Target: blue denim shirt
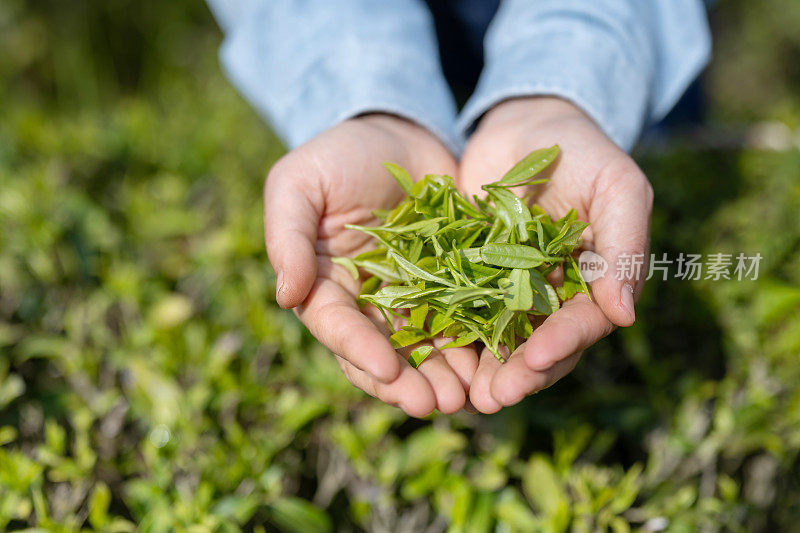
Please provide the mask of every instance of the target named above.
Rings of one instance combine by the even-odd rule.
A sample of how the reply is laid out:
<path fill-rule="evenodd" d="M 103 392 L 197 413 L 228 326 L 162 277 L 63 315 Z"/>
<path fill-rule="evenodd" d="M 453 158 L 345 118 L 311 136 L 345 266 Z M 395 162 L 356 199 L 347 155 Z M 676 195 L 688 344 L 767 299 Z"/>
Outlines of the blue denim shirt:
<path fill-rule="evenodd" d="M 588 113 L 619 146 L 630 151 L 644 126 L 664 117 L 709 59 L 711 42 L 703 0 L 502 0 L 484 38 L 484 67 L 474 92 L 459 113 L 442 71 L 433 20 L 423 0 L 207 0 L 225 34 L 220 57 L 229 79 L 268 121 L 290 149 L 346 119 L 367 112 L 381 111 L 401 115 L 429 129 L 458 156 L 475 122 L 492 106 L 512 96 L 555 95 L 571 101 Z"/>

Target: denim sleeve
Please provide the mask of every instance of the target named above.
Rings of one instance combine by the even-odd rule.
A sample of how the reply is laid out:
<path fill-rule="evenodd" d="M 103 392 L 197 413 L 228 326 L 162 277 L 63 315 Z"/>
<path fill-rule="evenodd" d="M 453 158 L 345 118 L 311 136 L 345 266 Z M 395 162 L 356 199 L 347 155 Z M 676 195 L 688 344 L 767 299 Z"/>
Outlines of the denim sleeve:
<path fill-rule="evenodd" d="M 293 148 L 342 121 L 366 112 L 385 112 L 400 115 L 422 125 L 443 141 L 456 154 L 462 145 L 455 131 L 456 106 L 440 66 L 435 30 L 430 13 L 422 0 L 336 0 L 207 0 L 225 35 L 220 54 L 222 65 L 229 79 L 262 116 L 266 118 L 288 147 Z"/>
<path fill-rule="evenodd" d="M 481 115 L 494 105 L 511 97 L 535 95 L 555 95 L 571 101 L 589 114 L 620 147 L 630 151 L 645 125 L 661 118 L 667 113 L 710 58 L 711 42 L 704 5 L 700 0 L 504 0 L 487 33 L 485 40 L 486 63 L 476 90 L 458 119 L 458 129 L 467 133 Z"/>

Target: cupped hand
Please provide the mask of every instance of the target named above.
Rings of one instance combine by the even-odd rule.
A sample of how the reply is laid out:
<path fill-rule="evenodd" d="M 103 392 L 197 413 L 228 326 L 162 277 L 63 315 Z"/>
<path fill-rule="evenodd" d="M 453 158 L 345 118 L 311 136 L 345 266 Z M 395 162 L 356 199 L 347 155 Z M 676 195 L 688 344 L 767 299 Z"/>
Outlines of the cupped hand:
<path fill-rule="evenodd" d="M 354 385 L 385 402 L 401 407 L 409 415 L 421 417 L 436 409 L 446 413 L 454 412 L 464 407 L 468 386 L 478 365 L 477 352 L 471 347 L 435 351 L 416 370 L 405 359 L 411 349 L 396 351 L 391 345 L 382 319 L 375 309 L 360 308 L 355 301 L 361 286 L 344 268 L 331 262 L 332 257 L 356 255 L 370 248 L 369 237 L 361 232 L 344 228 L 344 224 L 369 224 L 375 221 L 373 210 L 393 208 L 405 195 L 381 163 L 388 161 L 402 165 L 417 179 L 428 172 L 455 175 L 456 163 L 449 151 L 425 129 L 403 119 L 388 115 L 372 114 L 349 120 L 321 134 L 306 144 L 288 153 L 272 167 L 265 184 L 265 237 L 268 255 L 277 277 L 277 301 L 283 308 L 292 308 L 311 333 L 334 353 L 345 375 Z M 442 346 L 446 341 L 435 340 L 434 346 Z"/>
<path fill-rule="evenodd" d="M 470 401 L 479 411 L 490 413 L 518 402 L 526 396 L 551 385 L 574 368 L 583 350 L 607 335 L 617 326 L 630 326 L 635 320 L 634 303 L 643 285 L 649 247 L 649 224 L 653 198 L 652 188 L 644 175 L 631 158 L 612 142 L 590 118 L 569 102 L 552 97 L 532 97 L 508 100 L 495 107 L 484 116 L 468 144 L 460 164 L 459 187 L 469 193 L 480 193 L 481 185 L 498 179 L 516 162 L 532 150 L 557 144 L 561 147 L 560 157 L 544 173 L 550 182 L 534 187 L 535 199 L 553 218 L 561 217 L 574 206 L 580 219 L 591 223 L 584 233 L 584 249 L 591 250 L 603 257 L 609 266 L 605 276 L 591 283 L 592 301 L 581 293 L 569 300 L 538 327 L 527 341 L 518 347 L 505 364 L 501 364 L 487 349 L 481 354 L 479 366 L 470 385 Z M 645 258 L 640 271 L 620 267 L 637 262 L 637 258 Z"/>

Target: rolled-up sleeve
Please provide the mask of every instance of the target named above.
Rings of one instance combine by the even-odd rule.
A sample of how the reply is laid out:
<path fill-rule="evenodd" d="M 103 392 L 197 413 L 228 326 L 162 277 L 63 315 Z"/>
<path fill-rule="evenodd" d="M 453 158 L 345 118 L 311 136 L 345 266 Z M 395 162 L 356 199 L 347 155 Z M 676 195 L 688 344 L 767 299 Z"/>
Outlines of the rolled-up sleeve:
<path fill-rule="evenodd" d="M 513 97 L 535 95 L 555 95 L 571 101 L 590 115 L 611 138 L 626 151 L 632 148 L 644 125 L 662 118 L 673 106 L 710 58 L 711 42 L 704 4 L 699 0 L 504 0 L 487 33 L 485 40 L 485 66 L 477 87 L 458 119 L 458 129 L 466 134 L 483 113 L 501 101 Z"/>
<path fill-rule="evenodd" d="M 456 107 L 440 65 L 435 30 L 429 11 L 421 0 L 378 1 L 374 0 L 207 0 L 225 34 L 220 53 L 222 65 L 229 79 L 262 116 L 266 118 L 288 147 L 294 148 L 343 120 L 368 112 L 388 112 L 415 121 L 436 135 L 456 154 L 462 145 L 455 131 Z"/>

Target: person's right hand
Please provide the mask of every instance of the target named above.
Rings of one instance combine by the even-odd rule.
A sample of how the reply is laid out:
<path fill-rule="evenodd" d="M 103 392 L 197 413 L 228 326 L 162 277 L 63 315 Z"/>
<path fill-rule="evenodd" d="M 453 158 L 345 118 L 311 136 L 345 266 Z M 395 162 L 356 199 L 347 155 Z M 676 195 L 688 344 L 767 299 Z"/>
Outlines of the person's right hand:
<path fill-rule="evenodd" d="M 634 302 L 643 287 L 647 270 L 646 263 L 618 278 L 623 256 L 647 258 L 649 249 L 649 225 L 654 193 L 646 177 L 633 160 L 618 147 L 589 116 L 574 104 L 556 97 L 533 96 L 505 100 L 486 113 L 469 141 L 461 161 L 459 185 L 466 193 L 481 193 L 481 186 L 497 179 L 517 161 L 534 149 L 558 144 L 562 148 L 558 160 L 541 174 L 550 181 L 535 188 L 535 202 L 555 218 L 565 215 L 570 208 L 575 208 L 579 219 L 590 224 L 582 236 L 584 250 L 592 250 L 607 261 L 609 272 L 590 283 L 592 300 L 579 293 L 535 328 L 532 335 L 502 364 L 487 350 L 482 354 L 480 364 L 470 385 L 470 402 L 481 412 L 490 413 L 519 402 L 526 396 L 549 386 L 567 374 L 575 367 L 583 351 L 607 335 L 617 326 L 628 327 L 635 321 Z"/>
<path fill-rule="evenodd" d="M 389 342 L 382 318 L 371 309 L 359 309 L 355 299 L 360 289 L 360 282 L 353 279 L 344 268 L 331 262 L 332 257 L 356 255 L 370 248 L 370 238 L 362 232 L 344 229 L 345 224 L 368 225 L 375 221 L 372 210 L 393 208 L 405 196 L 402 190 L 381 164 L 388 161 L 404 166 L 416 179 L 427 173 L 454 174 L 458 165 L 447 149 L 427 130 L 401 118 L 380 114 L 372 114 L 349 120 L 321 134 L 306 144 L 288 153 L 272 167 L 265 184 L 265 236 L 268 255 L 277 277 L 277 301 L 283 308 L 292 308 L 314 336 L 332 351 L 350 382 L 371 395 L 401 408 L 411 416 L 422 417 L 436 409 L 450 414 L 464 407 L 469 384 L 477 367 L 477 354 L 472 346 L 434 352 L 415 370 L 405 359 L 412 349 L 396 351 Z M 447 340 L 436 340 L 433 345 L 441 347 Z"/>

